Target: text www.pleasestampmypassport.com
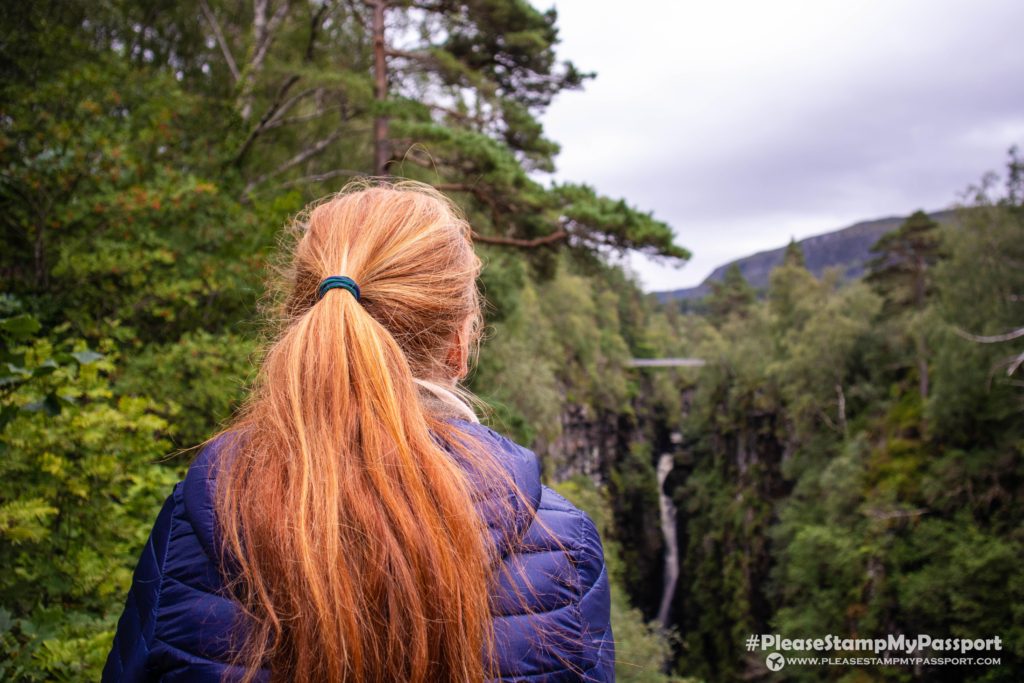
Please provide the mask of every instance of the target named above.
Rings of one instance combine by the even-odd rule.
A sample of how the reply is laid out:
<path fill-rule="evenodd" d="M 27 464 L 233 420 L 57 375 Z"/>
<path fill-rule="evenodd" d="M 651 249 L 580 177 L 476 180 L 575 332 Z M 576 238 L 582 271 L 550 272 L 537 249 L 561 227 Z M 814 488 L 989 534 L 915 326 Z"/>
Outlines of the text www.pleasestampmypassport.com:
<path fill-rule="evenodd" d="M 999 652 L 1003 649 L 1001 636 L 974 639 L 960 638 L 935 638 L 924 633 L 909 637 L 903 634 L 892 634 L 879 638 L 843 638 L 832 634 L 818 638 L 785 638 L 775 634 L 751 634 L 746 641 L 747 652 L 769 652 L 764 662 L 769 671 L 779 671 L 786 666 L 904 666 L 908 667 L 935 666 L 1001 666 L 1001 656 L 974 656 L 975 653 Z M 793 656 L 792 652 L 872 653 L 868 655 Z"/>

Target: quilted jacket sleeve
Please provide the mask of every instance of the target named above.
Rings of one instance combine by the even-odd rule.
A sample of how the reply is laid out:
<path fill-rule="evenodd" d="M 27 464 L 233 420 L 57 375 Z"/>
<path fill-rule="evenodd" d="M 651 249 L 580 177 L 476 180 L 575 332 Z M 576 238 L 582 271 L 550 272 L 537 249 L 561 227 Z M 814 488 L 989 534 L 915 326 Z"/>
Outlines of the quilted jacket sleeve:
<path fill-rule="evenodd" d="M 595 525 L 589 517 L 584 515 L 579 566 L 581 578 L 581 592 L 580 607 L 583 635 L 592 668 L 585 672 L 584 680 L 599 682 L 615 682 L 614 660 L 614 640 L 610 619 L 610 591 L 606 564 L 604 560 L 602 543 Z"/>
<path fill-rule="evenodd" d="M 126 602 L 102 676 L 102 681 L 140 681 L 149 680 L 146 672 L 159 604 L 162 572 L 170 540 L 171 520 L 174 510 L 176 498 L 182 484 L 178 484 L 159 514 L 136 568 Z"/>
<path fill-rule="evenodd" d="M 597 530 L 590 518 L 558 494 L 544 487 L 536 517 L 519 547 L 504 559 L 496 588 L 495 621 L 498 677 L 500 681 L 559 683 L 605 683 L 614 680 L 614 643 L 610 620 L 610 593 L 602 546 Z"/>
<path fill-rule="evenodd" d="M 243 671 L 230 663 L 232 635 L 238 616 L 236 604 L 223 594 L 222 578 L 196 530 L 212 525 L 212 520 L 191 517 L 187 502 L 190 478 L 178 486 L 160 514 L 138 565 L 103 676 L 103 682 L 159 681 L 163 683 L 220 683 L 241 678 Z M 213 503 L 202 496 L 200 513 Z M 262 682 L 268 679 L 267 671 L 260 671 L 255 679 Z M 205 487 L 205 480 L 197 479 L 194 484 Z"/>

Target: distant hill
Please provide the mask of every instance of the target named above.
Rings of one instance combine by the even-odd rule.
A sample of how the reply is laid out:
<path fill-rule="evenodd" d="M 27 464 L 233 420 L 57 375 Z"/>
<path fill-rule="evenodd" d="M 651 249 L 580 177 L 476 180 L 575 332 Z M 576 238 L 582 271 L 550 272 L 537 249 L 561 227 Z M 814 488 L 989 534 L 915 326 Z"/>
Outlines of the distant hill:
<path fill-rule="evenodd" d="M 863 274 L 865 265 L 871 257 L 870 248 L 884 234 L 896 229 L 907 217 L 895 216 L 857 223 L 846 228 L 800 240 L 798 243 L 803 250 L 808 269 L 818 277 L 829 267 L 840 267 L 844 269 L 844 278 L 855 279 Z M 762 289 L 768 286 L 770 272 L 782 262 L 786 246 L 761 252 L 719 266 L 700 284 L 694 287 L 655 292 L 659 302 L 700 299 L 710 293 L 710 282 L 722 280 L 727 269 L 735 263 L 739 265 L 740 270 L 749 283 L 757 289 Z M 932 218 L 941 223 L 951 222 L 956 212 L 951 210 L 928 213 Z"/>

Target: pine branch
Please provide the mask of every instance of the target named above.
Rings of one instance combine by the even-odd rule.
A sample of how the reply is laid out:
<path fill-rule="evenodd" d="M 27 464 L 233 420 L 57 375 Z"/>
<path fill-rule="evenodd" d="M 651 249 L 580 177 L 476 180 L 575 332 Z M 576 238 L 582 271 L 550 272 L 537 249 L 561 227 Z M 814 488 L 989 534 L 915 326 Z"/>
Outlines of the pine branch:
<path fill-rule="evenodd" d="M 528 239 L 493 235 L 483 235 L 473 230 L 472 234 L 473 240 L 479 243 L 528 249 L 532 249 L 552 245 L 567 240 L 572 234 L 563 227 L 561 227 L 550 234 Z M 451 192 L 466 192 L 472 194 L 490 207 L 496 212 L 497 208 L 493 199 L 487 195 L 482 186 L 462 183 L 441 183 L 432 185 L 437 190 Z"/>
<path fill-rule="evenodd" d="M 497 236 L 483 235 L 475 231 L 472 234 L 473 240 L 480 243 L 504 246 L 508 246 L 525 249 L 534 249 L 539 247 L 552 245 L 565 240 L 571 235 L 565 230 L 561 228 L 550 234 L 540 237 L 530 239 L 526 239 Z"/>

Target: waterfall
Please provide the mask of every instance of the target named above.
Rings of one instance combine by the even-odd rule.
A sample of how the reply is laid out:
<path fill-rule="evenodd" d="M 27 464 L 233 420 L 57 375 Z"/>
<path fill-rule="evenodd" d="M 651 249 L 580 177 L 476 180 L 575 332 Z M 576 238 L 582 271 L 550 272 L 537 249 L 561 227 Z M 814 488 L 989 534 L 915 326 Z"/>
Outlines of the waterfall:
<path fill-rule="evenodd" d="M 657 473 L 661 527 L 665 545 L 664 574 L 662 597 L 658 613 L 658 621 L 666 631 L 670 625 L 670 610 L 679 573 L 679 555 L 676 528 L 676 508 L 673 501 L 665 492 L 664 487 L 666 480 L 674 465 L 674 456 L 670 453 L 661 453 L 657 465 Z"/>

